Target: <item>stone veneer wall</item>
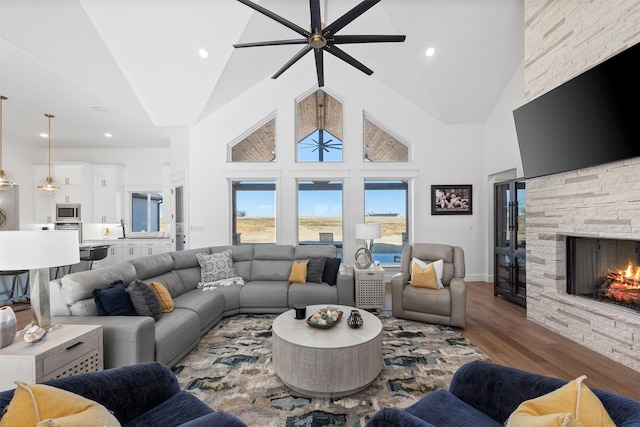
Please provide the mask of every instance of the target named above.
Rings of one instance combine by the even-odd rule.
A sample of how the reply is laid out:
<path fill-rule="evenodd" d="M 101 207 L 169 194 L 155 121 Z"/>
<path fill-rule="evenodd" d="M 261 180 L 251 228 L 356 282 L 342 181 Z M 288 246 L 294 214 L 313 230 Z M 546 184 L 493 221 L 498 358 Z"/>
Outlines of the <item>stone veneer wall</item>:
<path fill-rule="evenodd" d="M 566 294 L 565 237 L 569 235 L 640 240 L 640 157 L 628 160 L 575 171 L 527 180 L 526 216 L 527 220 L 527 315 L 529 319 L 635 370 L 640 371 L 640 314 L 610 305 Z M 546 92 L 608 58 L 640 41 L 640 3 L 636 0 L 525 0 L 525 97 L 530 100 Z"/>

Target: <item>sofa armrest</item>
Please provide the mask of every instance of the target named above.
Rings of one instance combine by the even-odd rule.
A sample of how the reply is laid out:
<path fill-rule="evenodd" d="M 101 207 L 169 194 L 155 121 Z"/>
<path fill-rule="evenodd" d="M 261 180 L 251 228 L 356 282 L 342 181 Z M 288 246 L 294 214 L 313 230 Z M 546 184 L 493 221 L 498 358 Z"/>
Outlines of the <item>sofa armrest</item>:
<path fill-rule="evenodd" d="M 142 316 L 57 316 L 52 318 L 52 323 L 65 324 L 80 324 L 103 325 L 103 343 L 104 365 L 105 369 L 155 361 L 155 322 L 153 318 Z"/>
<path fill-rule="evenodd" d="M 355 281 L 353 271 L 351 267 L 341 263 L 336 283 L 338 294 L 338 304 L 349 306 L 355 306 Z"/>
<path fill-rule="evenodd" d="M 435 427 L 430 423 L 421 419 L 418 417 L 404 410 L 393 408 L 383 408 L 372 416 L 366 424 L 366 427 Z"/>
<path fill-rule="evenodd" d="M 404 317 L 403 298 L 403 291 L 405 287 L 408 283 L 410 278 L 410 274 L 405 272 L 401 272 L 393 275 L 390 282 L 392 298 L 392 313 L 394 317 Z"/>
<path fill-rule="evenodd" d="M 466 284 L 463 278 L 455 277 L 451 279 L 449 286 L 451 299 L 451 316 L 450 325 L 462 328 L 464 328 L 466 324 Z"/>

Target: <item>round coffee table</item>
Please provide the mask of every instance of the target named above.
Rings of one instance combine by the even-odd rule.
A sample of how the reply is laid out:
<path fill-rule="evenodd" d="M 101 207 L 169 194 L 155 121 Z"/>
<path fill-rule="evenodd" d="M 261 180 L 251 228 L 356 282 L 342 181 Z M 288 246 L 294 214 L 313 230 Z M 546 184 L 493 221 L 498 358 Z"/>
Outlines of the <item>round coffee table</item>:
<path fill-rule="evenodd" d="M 326 304 L 308 306 L 306 310 L 307 318 L 322 307 L 335 307 L 343 312 L 343 318 L 331 329 L 322 329 L 309 326 L 304 319 L 295 319 L 295 310 L 290 310 L 281 314 L 272 323 L 272 357 L 275 372 L 286 385 L 301 395 L 319 397 L 338 397 L 350 395 L 366 388 L 378 375 L 382 368 L 382 324 L 376 316 L 364 310 L 359 310 L 363 320 L 363 326 L 355 330 L 347 326 L 347 318 L 354 307 Z"/>

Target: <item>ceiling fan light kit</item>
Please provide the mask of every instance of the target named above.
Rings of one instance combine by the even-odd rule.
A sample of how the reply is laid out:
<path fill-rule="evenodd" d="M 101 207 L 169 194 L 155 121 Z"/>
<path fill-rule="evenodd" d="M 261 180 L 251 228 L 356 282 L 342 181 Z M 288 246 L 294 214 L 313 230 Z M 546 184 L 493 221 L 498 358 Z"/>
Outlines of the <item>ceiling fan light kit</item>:
<path fill-rule="evenodd" d="M 373 71 L 338 47 L 339 44 L 395 42 L 405 42 L 406 35 L 337 35 L 336 33 L 376 4 L 382 0 L 365 0 L 358 4 L 332 23 L 323 28 L 320 13 L 320 0 L 309 0 L 310 8 L 311 30 L 307 30 L 255 3 L 249 0 L 237 0 L 240 2 L 287 27 L 304 37 L 299 39 L 291 39 L 246 43 L 234 44 L 234 48 L 299 44 L 307 44 L 271 77 L 275 79 L 309 52 L 314 51 L 318 87 L 324 86 L 324 77 L 323 52 L 327 52 L 369 75 L 373 74 Z"/>

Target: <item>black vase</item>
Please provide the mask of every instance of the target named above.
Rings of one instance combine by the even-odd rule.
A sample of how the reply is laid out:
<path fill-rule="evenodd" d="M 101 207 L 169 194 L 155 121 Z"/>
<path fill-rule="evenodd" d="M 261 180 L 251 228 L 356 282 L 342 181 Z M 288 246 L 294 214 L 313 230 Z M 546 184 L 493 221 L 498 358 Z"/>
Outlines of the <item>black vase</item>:
<path fill-rule="evenodd" d="M 347 320 L 347 323 L 349 327 L 356 329 L 362 326 L 363 322 L 363 319 L 361 315 L 358 310 L 351 310 L 351 312 Z"/>

